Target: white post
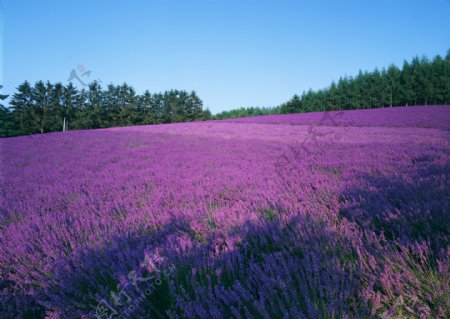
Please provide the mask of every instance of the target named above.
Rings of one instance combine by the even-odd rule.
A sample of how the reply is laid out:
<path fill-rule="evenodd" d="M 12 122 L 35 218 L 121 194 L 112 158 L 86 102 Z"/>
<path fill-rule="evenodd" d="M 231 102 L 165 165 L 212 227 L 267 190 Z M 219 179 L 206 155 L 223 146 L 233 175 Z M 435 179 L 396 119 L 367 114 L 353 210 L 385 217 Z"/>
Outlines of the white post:
<path fill-rule="evenodd" d="M 64 116 L 63 125 L 63 132 L 67 131 L 66 130 L 66 120 Z"/>

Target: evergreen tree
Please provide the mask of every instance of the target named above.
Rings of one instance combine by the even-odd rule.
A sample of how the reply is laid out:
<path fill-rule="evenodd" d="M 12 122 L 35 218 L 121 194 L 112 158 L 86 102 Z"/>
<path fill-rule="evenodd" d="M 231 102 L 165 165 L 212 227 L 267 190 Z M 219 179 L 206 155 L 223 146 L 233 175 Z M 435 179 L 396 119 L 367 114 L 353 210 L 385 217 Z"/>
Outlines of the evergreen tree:
<path fill-rule="evenodd" d="M 25 81 L 25 82 L 19 85 L 16 93 L 14 93 L 10 102 L 13 112 L 12 116 L 15 123 L 18 128 L 18 134 L 27 134 L 34 133 L 33 128 L 33 118 L 32 113 L 34 110 L 34 105 L 32 95 L 32 89 L 29 82 Z"/>
<path fill-rule="evenodd" d="M 154 101 L 153 102 L 153 97 L 147 89 L 142 95 L 138 97 L 137 104 L 137 108 L 139 116 L 138 120 L 140 124 L 156 124 L 156 118 L 155 113 L 152 112 L 152 108 Z"/>
<path fill-rule="evenodd" d="M 135 91 L 132 87 L 125 83 L 124 82 L 121 86 L 117 87 L 119 111 L 119 120 L 118 125 L 123 126 L 138 124 L 138 119 L 139 117 L 137 113 L 137 107 L 138 103 Z"/>
<path fill-rule="evenodd" d="M 385 76 L 385 82 L 387 82 L 386 86 L 387 86 L 389 94 L 388 93 L 389 99 L 389 104 L 385 103 L 382 105 L 388 105 L 391 107 L 395 105 L 400 105 L 401 101 L 400 100 L 399 92 L 401 75 L 401 71 L 395 65 L 391 65 L 387 70 Z"/>
<path fill-rule="evenodd" d="M 83 101 L 82 101 L 80 92 L 77 89 L 71 82 L 65 87 L 63 87 L 62 101 L 63 109 L 61 116 L 66 119 L 66 129 L 71 128 L 75 129 L 80 127 L 76 127 L 77 123 L 76 117 L 78 110 L 82 109 L 83 105 Z"/>
<path fill-rule="evenodd" d="M 104 105 L 104 93 L 102 90 L 101 85 L 96 81 L 92 81 L 94 82 L 89 83 L 87 91 L 83 90 L 81 93 L 81 100 L 84 102 L 82 107 L 78 107 L 77 117 L 78 119 L 77 124 L 78 128 L 87 129 L 92 128 L 96 128 L 107 127 L 111 126 L 111 122 L 109 116 L 109 112 L 108 105 Z"/>
<path fill-rule="evenodd" d="M 47 83 L 47 87 L 49 96 L 49 103 L 48 126 L 47 131 L 57 131 L 62 130 L 64 117 L 66 112 L 66 106 L 63 102 L 64 87 L 61 83 L 57 83 L 49 86 L 49 83 Z"/>
<path fill-rule="evenodd" d="M 186 116 L 185 121 L 196 121 L 203 120 L 205 115 L 204 112 L 203 107 L 203 103 L 199 97 L 197 95 L 195 91 L 193 91 L 186 97 L 185 106 L 186 104 L 185 110 L 186 108 Z"/>
<path fill-rule="evenodd" d="M 53 85 L 49 82 L 45 83 L 42 81 L 37 81 L 32 89 L 31 93 L 33 104 L 33 108 L 30 114 L 31 114 L 32 122 L 31 133 L 43 133 L 48 131 L 50 127 L 51 116 L 50 103 L 50 95 Z"/>
<path fill-rule="evenodd" d="M 13 117 L 13 115 L 10 109 L 4 106 L 2 102 L 3 101 L 8 98 L 8 95 L 4 95 L 0 93 L 0 137 L 3 137 L 15 135 L 17 131 L 17 129 L 14 124 Z M 3 87 L 1 84 L 0 87 L 0 91 L 1 91 Z"/>
<path fill-rule="evenodd" d="M 281 105 L 282 112 L 285 113 L 289 114 L 290 113 L 298 113 L 302 112 L 302 103 L 300 98 L 298 95 L 294 95 L 289 101 Z"/>
<path fill-rule="evenodd" d="M 295 95 L 288 101 L 274 108 L 248 107 L 225 111 L 213 116 L 209 110 L 203 108 L 203 103 L 194 91 L 190 92 L 175 90 L 152 94 L 148 90 L 139 96 L 132 87 L 125 83 L 119 86 L 109 85 L 104 91 L 98 82 L 91 82 L 87 89 L 77 90 L 70 82 L 66 87 L 60 83 L 54 83 L 39 81 L 32 86 L 26 81 L 18 86 L 10 101 L 10 108 L 0 106 L 0 135 L 5 136 L 40 133 L 61 130 L 64 118 L 70 122 L 70 129 L 86 129 L 115 126 L 180 122 L 204 120 L 212 118 L 217 119 L 270 114 L 312 112 L 345 109 L 371 108 L 387 106 L 427 104 L 450 104 L 450 49 L 444 58 L 437 56 L 433 59 L 414 57 L 411 62 L 404 61 L 402 69 L 391 64 L 387 69 L 368 71 L 359 71 L 356 77 L 342 76 L 337 83 L 333 82 L 326 89 L 304 91 L 301 96 Z M 6 97 L 0 94 L 0 101 Z"/>

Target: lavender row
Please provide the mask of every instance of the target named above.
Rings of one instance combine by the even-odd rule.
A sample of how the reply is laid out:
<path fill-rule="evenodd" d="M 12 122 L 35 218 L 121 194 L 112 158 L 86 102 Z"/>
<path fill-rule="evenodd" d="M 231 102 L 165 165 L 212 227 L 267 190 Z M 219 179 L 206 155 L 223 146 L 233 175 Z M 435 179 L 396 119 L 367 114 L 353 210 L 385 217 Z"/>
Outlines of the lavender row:
<path fill-rule="evenodd" d="M 450 150 L 441 108 L 428 108 L 425 124 L 420 127 L 352 127 L 319 128 L 314 137 L 308 127 L 302 126 L 222 122 L 193 123 L 57 133 L 0 140 L 2 162 L 0 194 L 0 315 L 7 318 L 302 318 L 445 318 L 449 316 L 449 211 Z M 417 122 L 417 111 L 403 112 L 403 123 Z M 390 121 L 382 109 L 375 119 Z M 372 117 L 360 111 L 359 124 Z M 430 129 L 427 123 L 441 123 Z"/>
<path fill-rule="evenodd" d="M 404 127 L 414 127 L 435 128 L 448 129 L 450 125 L 450 106 L 412 106 L 410 107 L 389 107 L 377 109 L 356 110 L 325 112 L 314 112 L 299 114 L 292 114 L 272 115 L 223 120 L 227 122 L 273 124 L 308 125 L 343 126 L 355 126 Z"/>

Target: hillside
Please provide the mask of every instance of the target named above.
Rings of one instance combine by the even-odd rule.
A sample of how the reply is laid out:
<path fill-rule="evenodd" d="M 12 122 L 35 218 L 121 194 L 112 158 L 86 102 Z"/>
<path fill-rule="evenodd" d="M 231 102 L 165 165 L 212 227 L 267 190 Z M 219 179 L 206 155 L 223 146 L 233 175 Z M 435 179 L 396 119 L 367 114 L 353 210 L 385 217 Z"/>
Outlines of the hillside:
<path fill-rule="evenodd" d="M 35 318 L 89 318 L 94 316 L 140 318 L 320 318 L 333 314 L 335 318 L 423 317 L 442 318 L 449 316 L 449 248 L 450 106 L 426 107 L 409 107 L 268 116 L 228 120 L 139 126 L 53 133 L 0 139 L 1 160 L 0 181 L 0 318 L 31 316 Z"/>

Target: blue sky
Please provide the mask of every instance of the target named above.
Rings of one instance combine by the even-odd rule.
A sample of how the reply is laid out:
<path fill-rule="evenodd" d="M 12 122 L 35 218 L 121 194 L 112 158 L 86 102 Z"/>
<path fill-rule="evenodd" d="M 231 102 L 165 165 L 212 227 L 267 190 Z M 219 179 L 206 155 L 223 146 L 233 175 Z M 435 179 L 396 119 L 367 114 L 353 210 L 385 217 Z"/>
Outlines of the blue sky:
<path fill-rule="evenodd" d="M 69 77 L 70 71 L 80 65 L 91 71 L 89 79 L 100 79 L 104 85 L 127 82 L 140 93 L 146 89 L 156 92 L 172 89 L 195 90 L 213 113 L 243 106 L 275 106 L 287 100 L 294 94 L 305 90 L 322 88 L 344 75 L 356 75 L 359 69 L 368 70 L 385 67 L 392 63 L 399 65 L 417 55 L 444 56 L 450 47 L 450 0 L 432 0 L 312 1 L 180 0 L 118 1 L 72 0 L 63 1 L 3 0 L 1 16 L 3 20 L 3 32 L 1 53 L 3 93 L 12 93 L 22 81 L 49 80 L 53 82 L 65 82 Z"/>

